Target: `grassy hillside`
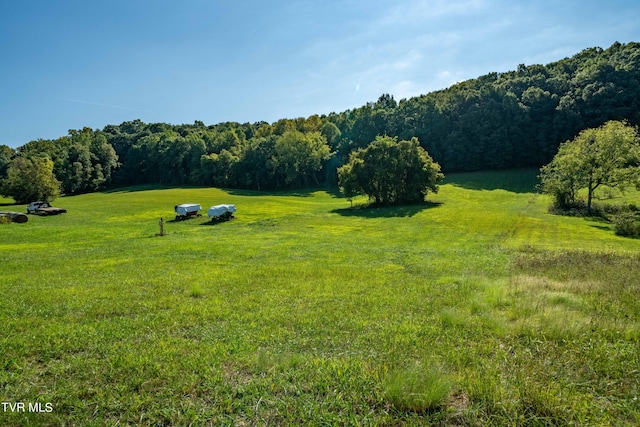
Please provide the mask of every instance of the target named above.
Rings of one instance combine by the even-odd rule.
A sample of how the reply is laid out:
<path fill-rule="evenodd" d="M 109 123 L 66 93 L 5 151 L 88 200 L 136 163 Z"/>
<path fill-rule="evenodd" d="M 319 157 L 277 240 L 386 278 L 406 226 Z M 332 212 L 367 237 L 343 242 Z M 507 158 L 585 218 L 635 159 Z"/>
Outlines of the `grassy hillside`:
<path fill-rule="evenodd" d="M 0 412 L 0 425 L 261 425 L 265 424 L 422 425 L 426 422 L 466 425 L 640 424 L 640 306 L 637 297 L 640 286 L 640 240 L 617 238 L 607 224 L 598 221 L 547 215 L 548 198 L 533 193 L 534 171 L 453 175 L 425 205 L 374 209 L 349 209 L 348 201 L 325 191 L 270 194 L 202 188 L 133 188 L 107 193 L 60 198 L 54 204 L 68 209 L 68 214 L 52 217 L 32 217 L 27 224 L 0 224 L 0 399 L 4 402 L 51 403 L 51 413 Z M 238 208 L 235 220 L 211 225 L 206 217 L 165 224 L 166 236 L 157 236 L 160 217 L 171 220 L 174 204 L 192 202 L 207 206 L 233 202 Z M 22 206 L 2 206 L 7 210 L 23 210 Z"/>

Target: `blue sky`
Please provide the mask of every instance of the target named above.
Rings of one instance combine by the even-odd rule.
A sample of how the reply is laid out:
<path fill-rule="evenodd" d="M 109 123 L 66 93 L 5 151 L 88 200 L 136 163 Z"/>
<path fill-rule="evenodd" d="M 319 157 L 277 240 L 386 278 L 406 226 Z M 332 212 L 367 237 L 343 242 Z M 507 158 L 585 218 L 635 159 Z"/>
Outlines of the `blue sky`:
<path fill-rule="evenodd" d="M 250 122 L 267 121 L 344 111 L 377 99 L 382 93 L 390 93 L 398 100 L 447 87 L 453 83 L 492 72 L 514 70 L 518 64 L 548 63 L 573 55 L 586 48 L 640 40 L 640 1 L 546 0 L 286 0 L 180 0 L 43 0 L 11 1 L 0 1 L 0 144 L 16 147 L 38 138 L 53 139 L 85 126 L 95 129 L 137 118 L 145 122 L 192 123 L 198 119 L 209 125 L 227 121 Z"/>

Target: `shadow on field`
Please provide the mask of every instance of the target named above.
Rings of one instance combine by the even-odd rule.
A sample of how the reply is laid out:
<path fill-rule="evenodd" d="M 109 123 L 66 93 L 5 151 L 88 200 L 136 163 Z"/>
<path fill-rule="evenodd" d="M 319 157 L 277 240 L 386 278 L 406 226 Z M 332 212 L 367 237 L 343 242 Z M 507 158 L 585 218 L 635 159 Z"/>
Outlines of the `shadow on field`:
<path fill-rule="evenodd" d="M 411 217 L 425 210 L 439 207 L 443 203 L 437 202 L 424 202 L 424 203 L 396 206 L 378 206 L 362 205 L 351 208 L 335 209 L 330 212 L 335 213 L 345 216 L 353 216 L 367 218 L 381 218 L 404 217 Z"/>
<path fill-rule="evenodd" d="M 233 217 L 229 219 L 209 220 L 200 224 L 202 226 L 214 226 L 222 224 L 227 223 L 234 220 L 236 218 L 234 217 Z"/>
<path fill-rule="evenodd" d="M 192 222 L 198 219 L 202 218 L 202 215 L 198 216 L 193 216 L 185 218 L 180 219 L 178 218 L 174 218 L 167 220 L 165 220 L 165 223 L 175 223 Z"/>
<path fill-rule="evenodd" d="M 141 184 L 132 186 L 109 188 L 99 192 L 105 194 L 122 193 L 126 193 L 139 192 L 153 190 L 180 189 L 193 188 L 201 188 L 197 186 L 179 185 L 148 184 Z"/>
<path fill-rule="evenodd" d="M 496 190 L 500 189 L 516 193 L 535 193 L 538 182 L 538 177 L 539 171 L 536 169 L 522 169 L 520 170 L 490 171 L 475 172 L 455 173 L 447 174 L 442 184 L 449 184 L 467 189 L 476 190 Z"/>
<path fill-rule="evenodd" d="M 230 195 L 239 196 L 274 196 L 297 197 L 311 197 L 318 192 L 325 192 L 335 198 L 344 198 L 338 187 L 314 187 L 292 190 L 256 190 L 240 189 L 205 186 L 181 185 L 146 184 L 142 184 L 124 187 L 120 187 L 105 189 L 100 192 L 104 194 L 125 193 L 139 192 L 153 190 L 185 189 L 214 188 L 223 191 Z"/>
<path fill-rule="evenodd" d="M 244 196 L 274 196 L 297 197 L 311 197 L 314 193 L 321 192 L 325 192 L 335 198 L 344 198 L 337 187 L 313 187 L 294 190 L 267 190 L 261 191 L 255 190 L 233 189 L 224 189 L 229 195 Z"/>
<path fill-rule="evenodd" d="M 612 227 L 604 225 L 591 225 L 592 228 L 594 228 L 606 231 L 612 231 Z"/>

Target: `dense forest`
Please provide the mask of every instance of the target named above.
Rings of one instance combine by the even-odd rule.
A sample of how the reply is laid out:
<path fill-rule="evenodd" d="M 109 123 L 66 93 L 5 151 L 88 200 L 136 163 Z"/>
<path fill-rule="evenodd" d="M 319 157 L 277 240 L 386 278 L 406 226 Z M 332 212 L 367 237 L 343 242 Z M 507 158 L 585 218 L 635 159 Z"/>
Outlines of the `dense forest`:
<path fill-rule="evenodd" d="M 38 139 L 14 150 L 0 145 L 0 179 L 4 176 L 13 159 L 19 156 L 48 156 L 54 163 L 54 174 L 61 183 L 63 193 L 71 194 L 94 191 L 108 187 L 139 184 L 202 185 L 267 190 L 336 184 L 336 168 L 346 162 L 351 151 L 365 147 L 382 134 L 407 141 L 415 137 L 445 172 L 532 167 L 539 167 L 551 160 L 560 143 L 572 138 L 585 128 L 597 127 L 609 120 L 626 120 L 633 125 L 640 125 L 640 43 L 615 44 L 607 49 L 589 48 L 572 57 L 545 65 L 519 65 L 515 71 L 489 74 L 456 84 L 447 89 L 397 102 L 392 96 L 384 94 L 376 101 L 344 112 L 293 119 L 282 119 L 274 123 L 221 123 L 208 126 L 200 121 L 190 124 L 145 123 L 135 120 L 97 130 L 87 128 L 69 131 L 68 135 L 52 140 Z"/>

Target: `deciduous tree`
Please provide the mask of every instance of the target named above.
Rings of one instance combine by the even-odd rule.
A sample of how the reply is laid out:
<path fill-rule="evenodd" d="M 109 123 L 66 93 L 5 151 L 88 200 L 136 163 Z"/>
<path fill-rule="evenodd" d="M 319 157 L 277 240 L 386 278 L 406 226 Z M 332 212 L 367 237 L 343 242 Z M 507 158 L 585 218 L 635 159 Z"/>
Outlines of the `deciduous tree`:
<path fill-rule="evenodd" d="M 39 200 L 50 201 L 59 195 L 60 189 L 60 183 L 56 178 L 53 172 L 54 164 L 52 160 L 47 157 L 34 157 L 30 158 L 22 156 L 17 156 L 10 164 L 7 171 L 7 178 L 0 183 L 0 188 L 2 195 L 13 198 L 18 203 L 26 203 Z"/>
<path fill-rule="evenodd" d="M 0 179 L 5 178 L 7 170 L 10 163 L 15 154 L 14 150 L 8 146 L 4 145 L 0 145 Z"/>
<path fill-rule="evenodd" d="M 330 150 L 326 143 L 326 139 L 318 132 L 313 132 L 306 134 L 295 130 L 293 131 L 288 131 L 278 138 L 275 145 L 276 157 L 276 163 L 279 171 L 285 176 L 286 185 L 299 187 L 309 185 L 309 179 L 313 178 L 316 185 L 320 184 L 316 173 L 320 171 L 324 163 L 330 157 Z"/>
<path fill-rule="evenodd" d="M 444 176 L 440 171 L 440 167 L 420 145 L 417 138 L 413 138 L 409 141 L 403 141 L 397 142 L 395 138 L 384 136 L 379 136 L 366 148 L 360 149 L 352 153 L 347 164 L 338 169 L 339 183 L 342 191 L 348 199 L 357 194 L 365 194 L 377 204 L 393 204 L 412 203 L 424 201 L 427 191 L 438 192 L 438 184 Z"/>
<path fill-rule="evenodd" d="M 576 202 L 579 189 L 587 188 L 587 209 L 591 209 L 595 190 L 603 185 L 611 187 L 623 187 L 630 184 L 640 185 L 640 145 L 636 128 L 620 121 L 610 121 L 599 127 L 588 129 L 581 132 L 572 140 L 561 145 L 556 155 L 551 162 L 542 168 L 540 177 L 543 191 L 554 196 L 556 205 L 560 207 L 566 207 Z"/>

